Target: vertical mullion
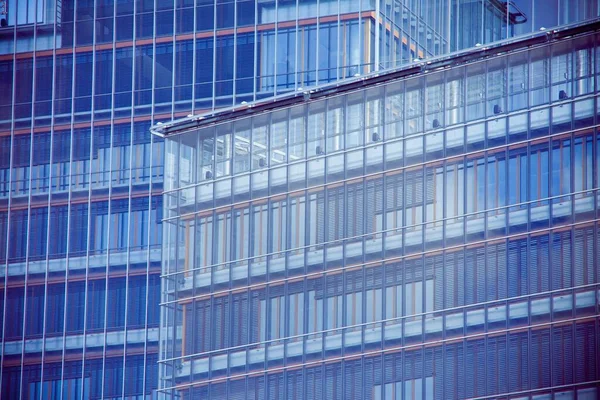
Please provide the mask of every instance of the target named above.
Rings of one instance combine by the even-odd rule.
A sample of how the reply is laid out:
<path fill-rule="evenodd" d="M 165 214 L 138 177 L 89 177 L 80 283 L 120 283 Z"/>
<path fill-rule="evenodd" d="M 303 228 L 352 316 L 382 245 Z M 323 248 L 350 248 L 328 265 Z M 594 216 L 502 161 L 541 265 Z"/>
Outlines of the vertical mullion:
<path fill-rule="evenodd" d="M 238 1 L 236 0 L 234 2 L 234 16 L 233 53 L 233 64 L 232 66 L 233 70 L 232 97 L 231 104 L 234 105 L 236 104 L 237 90 L 237 61 L 238 63 L 237 56 L 238 43 L 237 30 L 237 9 Z M 233 146 L 235 135 L 236 133 L 232 133 L 231 141 Z M 233 152 L 231 157 L 233 160 Z M 232 163 L 232 160 L 228 161 Z"/>
<path fill-rule="evenodd" d="M 43 391 L 45 354 L 46 330 L 46 312 L 49 308 L 47 304 L 48 286 L 48 271 L 46 271 L 45 280 L 44 305 L 45 309 L 43 312 L 44 317 L 43 330 L 42 363 L 40 379 L 42 389 L 39 393 L 41 398 Z M 68 258 L 69 242 L 69 227 L 71 191 L 70 186 L 72 151 L 72 144 L 70 147 L 69 172 L 68 205 L 67 204 L 66 247 L 67 258 Z M 51 103 L 52 107 L 51 112 L 51 125 L 52 127 L 54 116 L 54 96 L 55 92 L 54 87 L 55 84 L 54 73 L 56 57 L 56 34 L 53 43 L 52 56 L 53 64 L 52 62 Z M 64 359 L 65 345 L 62 349 L 61 364 L 61 383 L 64 379 L 63 375 L 64 363 Z M 68 261 L 65 262 L 65 299 L 64 304 L 66 306 L 67 286 L 67 267 Z M 54 12 L 53 31 L 56 33 L 56 6 Z M 63 321 L 66 321 L 66 307 L 63 309 Z M 50 171 L 50 189 L 52 186 L 52 168 Z M 32 95 L 32 102 L 35 98 L 35 91 Z M 51 128 L 51 142 L 54 135 Z M 48 217 L 50 220 L 50 200 L 49 203 L 49 213 Z M 47 225 L 48 232 L 50 233 L 50 224 Z M 49 199 L 51 199 L 51 190 L 49 190 Z M 63 333 L 66 325 L 63 322 Z M 72 138 L 72 129 L 70 132 Z M 51 153 L 51 162 L 52 160 L 52 151 Z M 47 260 L 48 258 L 48 249 L 47 251 Z"/>
<path fill-rule="evenodd" d="M 254 27 L 253 62 L 253 67 L 254 71 L 253 78 L 253 84 L 252 82 L 253 90 L 252 99 L 255 100 L 257 99 L 257 91 L 259 90 L 257 87 L 257 80 L 262 79 L 260 70 L 258 67 L 259 60 L 258 55 L 258 31 L 257 27 L 258 23 L 258 1 L 254 1 Z M 252 159 L 253 155 L 252 150 L 252 135 L 253 127 L 251 127 L 250 144 L 250 169 L 252 166 Z"/>
<path fill-rule="evenodd" d="M 217 0 L 213 0 L 214 7 L 213 8 L 213 22 L 214 20 L 213 27 L 213 58 L 212 63 L 213 61 L 212 72 L 212 96 L 211 109 L 214 110 L 216 102 L 216 70 L 217 64 L 216 66 L 217 56 L 217 43 L 218 45 L 217 36 Z"/>
<path fill-rule="evenodd" d="M 33 158 L 34 154 L 34 135 L 33 122 L 34 113 L 36 80 L 35 75 L 36 58 L 34 53 L 32 60 L 32 77 L 31 100 L 30 110 L 32 118 L 31 118 L 29 130 L 30 141 L 29 162 L 28 192 L 27 217 L 27 230 L 25 246 L 25 274 L 23 286 L 24 287 L 23 310 L 23 319 L 21 322 L 22 333 L 21 334 L 21 342 L 25 343 L 26 340 L 28 295 L 27 297 L 29 269 L 30 229 L 31 231 L 31 214 L 32 208 L 31 203 Z M 23 367 L 25 359 L 25 347 L 23 344 L 21 351 L 19 387 L 19 397 L 24 398 L 23 390 L 24 384 L 24 368 Z M 34 33 L 34 43 L 36 42 L 37 34 L 37 29 Z"/>

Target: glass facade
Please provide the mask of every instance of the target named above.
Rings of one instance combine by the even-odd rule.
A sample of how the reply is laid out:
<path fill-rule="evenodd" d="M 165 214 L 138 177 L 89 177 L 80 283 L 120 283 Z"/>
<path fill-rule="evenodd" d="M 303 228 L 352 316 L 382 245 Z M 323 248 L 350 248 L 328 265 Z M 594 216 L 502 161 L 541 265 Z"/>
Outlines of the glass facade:
<path fill-rule="evenodd" d="M 543 9 L 540 0 L 514 1 L 527 18 L 498 1 L 484 0 L 296 0 L 0 0 L 0 399 L 59 398 L 144 398 L 156 396 L 157 374 L 163 202 L 164 141 L 149 134 L 151 124 L 284 93 L 441 54 L 484 41 L 497 40 L 559 24 L 587 19 L 598 15 L 598 2 L 555 0 L 556 12 Z M 291 126 L 292 116 L 280 115 L 278 135 L 272 136 L 265 122 L 261 131 L 251 126 L 225 143 L 207 141 L 202 167 L 194 172 L 222 176 L 249 176 L 267 157 L 283 166 L 325 152 L 365 145 L 357 124 L 355 134 L 344 141 L 341 125 L 326 126 L 339 132 L 318 147 L 325 128 L 314 128 L 310 137 L 304 135 L 304 125 Z M 266 237 L 252 252 L 275 252 Z M 268 195 L 263 176 L 251 179 L 263 179 L 252 196 Z M 241 244 L 235 257 L 247 259 L 251 247 Z M 266 206 L 260 215 L 266 225 L 273 211 Z M 244 210 L 245 230 L 256 215 Z M 429 106 L 409 111 L 415 120 Z M 283 204 L 279 212 L 290 216 L 291 205 Z M 216 235 L 209 220 L 204 232 Z M 281 193 L 298 186 L 284 184 Z M 463 21 L 482 20 L 475 27 Z M 284 240 L 281 249 L 293 248 Z M 293 137 L 280 129 L 293 129 Z M 346 113 L 342 103 L 337 113 Z M 209 207 L 226 204 L 219 200 Z"/>
<path fill-rule="evenodd" d="M 533 35 L 532 39 L 473 53 L 469 59 L 443 60 L 445 68 L 437 68 L 436 61 L 424 72 L 370 76 L 357 88 L 356 81 L 314 90 L 293 105 L 273 105 L 264 112 L 259 101 L 252 112 L 221 113 L 205 122 L 196 118 L 152 129 L 166 137 L 163 236 L 163 282 L 160 351 L 160 390 L 175 399 L 212 399 L 433 399 L 472 398 L 533 399 L 596 399 L 599 393 L 600 303 L 600 96 L 600 29 L 596 23 L 562 36 Z"/>

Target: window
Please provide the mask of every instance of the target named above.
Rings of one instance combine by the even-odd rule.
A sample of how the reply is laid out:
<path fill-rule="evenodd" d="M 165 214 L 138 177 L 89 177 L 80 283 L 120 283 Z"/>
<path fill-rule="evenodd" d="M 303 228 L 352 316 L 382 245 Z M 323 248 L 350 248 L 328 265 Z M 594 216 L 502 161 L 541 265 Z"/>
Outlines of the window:
<path fill-rule="evenodd" d="M 506 111 L 506 95 L 507 91 L 506 78 L 506 57 L 500 57 L 488 62 L 488 70 L 486 74 L 487 82 L 487 115 L 492 116 Z"/>
<path fill-rule="evenodd" d="M 227 212 L 216 214 L 215 232 L 213 237 L 216 239 L 214 244 L 215 248 L 215 258 L 214 263 L 223 263 L 230 260 L 231 250 L 230 252 L 231 240 L 231 222 L 232 216 L 230 211 Z M 216 269 L 222 269 L 226 268 L 226 265 L 219 265 Z"/>
<path fill-rule="evenodd" d="M 49 243 L 49 248 L 48 252 L 50 258 L 63 257 L 67 254 L 67 235 L 68 213 L 68 206 L 51 206 L 50 212 Z M 86 230 L 85 235 L 88 234 Z"/>
<path fill-rule="evenodd" d="M 483 302 L 485 301 L 486 278 L 485 267 L 485 247 L 479 247 L 477 248 L 467 248 L 465 252 L 465 282 L 466 304 L 473 304 Z"/>
<path fill-rule="evenodd" d="M 261 290 L 252 292 L 250 300 L 250 343 L 264 342 L 266 339 L 267 326 L 266 328 L 267 317 L 266 300 L 264 291 Z"/>
<path fill-rule="evenodd" d="M 111 172 L 113 185 L 126 185 L 130 183 L 131 146 L 131 128 L 129 124 L 123 124 L 121 125 L 115 125 L 113 129 L 112 140 L 112 152 L 111 156 L 112 162 L 112 170 Z"/>
<path fill-rule="evenodd" d="M 72 157 L 70 165 L 71 171 L 71 186 L 72 190 L 86 189 L 89 187 L 90 177 L 91 132 L 89 128 L 85 128 L 81 129 L 75 129 L 70 139 L 72 150 Z"/>
<path fill-rule="evenodd" d="M 456 217 L 464 214 L 464 164 L 462 163 L 450 164 L 446 166 L 446 188 L 445 203 L 446 209 L 445 208 L 446 218 Z M 449 223 L 458 222 L 459 218 L 455 220 L 450 220 Z"/>
<path fill-rule="evenodd" d="M 386 204 L 386 227 L 387 235 L 393 235 L 401 233 L 401 229 L 404 225 L 403 217 L 404 189 L 403 185 L 404 181 L 404 177 L 403 173 L 386 176 L 385 188 L 386 194 L 385 202 Z"/>
<path fill-rule="evenodd" d="M 12 145 L 13 153 L 13 163 L 11 172 L 12 190 L 13 195 L 23 195 L 28 194 L 29 190 L 30 164 L 31 142 L 31 135 L 14 135 Z"/>
<path fill-rule="evenodd" d="M 85 281 L 72 281 L 67 284 L 67 303 L 68 311 L 66 314 L 66 333 L 82 333 L 84 328 L 85 308 Z M 90 314 L 91 316 L 91 309 Z"/>
<path fill-rule="evenodd" d="M 593 137 L 589 136 L 584 137 L 576 137 L 574 141 L 574 158 L 573 162 L 574 172 L 574 192 L 584 192 L 575 195 L 575 198 L 581 198 L 591 196 L 593 192 L 585 192 L 593 188 L 592 178 L 593 172 Z"/>
<path fill-rule="evenodd" d="M 47 253 L 48 223 L 48 208 L 44 207 L 40 208 L 32 208 L 30 212 L 29 221 L 29 226 L 25 225 L 25 229 L 29 229 L 29 260 L 39 260 L 44 259 Z"/>
<path fill-rule="evenodd" d="M 308 303 L 307 328 L 307 332 L 319 332 L 323 330 L 323 300 L 320 295 L 317 295 L 319 288 L 313 286 L 314 284 L 312 280 L 309 285 L 307 292 Z"/>
<path fill-rule="evenodd" d="M 151 140 L 148 123 L 135 123 L 133 131 L 133 145 L 131 157 L 131 172 L 132 184 L 144 182 L 148 182 L 151 174 L 150 170 Z M 154 151 L 156 153 L 157 149 L 157 145 Z M 155 153 L 154 157 L 158 156 Z"/>
<path fill-rule="evenodd" d="M 479 63 L 470 66 L 467 68 L 466 89 L 466 115 L 468 120 L 472 120 L 479 119 L 485 116 L 485 108 L 486 82 L 485 63 Z"/>
<path fill-rule="evenodd" d="M 449 308 L 463 306 L 465 303 L 465 289 L 463 283 L 465 280 L 465 269 L 464 271 L 465 261 L 463 251 L 446 252 L 446 256 L 444 272 L 444 284 L 445 288 L 444 293 L 444 307 Z"/>
<path fill-rule="evenodd" d="M 231 346 L 239 346 L 248 343 L 249 317 L 249 299 L 247 293 L 232 294 L 232 322 L 231 326 L 232 332 L 232 341 Z"/>
<path fill-rule="evenodd" d="M 381 237 L 381 232 L 384 228 L 383 223 L 383 199 L 384 189 L 383 180 L 380 178 L 375 180 L 369 180 L 364 183 L 360 182 L 360 188 L 359 192 L 361 196 L 358 208 L 350 203 L 350 192 L 349 195 L 349 201 L 348 208 L 351 214 L 358 214 L 362 216 L 362 188 L 366 183 L 366 205 L 365 232 L 374 233 L 373 238 Z"/>
<path fill-rule="evenodd" d="M 372 398 L 375 400 L 419 400 L 434 399 L 434 377 L 427 377 L 425 378 L 419 378 L 387 383 L 383 385 L 377 384 L 373 386 L 373 393 Z"/>
<path fill-rule="evenodd" d="M 365 295 L 365 321 L 363 322 L 374 323 L 373 324 L 367 327 L 374 328 L 380 325 L 375 323 L 381 321 L 383 317 L 383 310 L 382 287 L 383 276 L 382 269 L 378 267 L 371 268 L 368 268 L 365 272 L 365 288 L 366 286 Z"/>
<path fill-rule="evenodd" d="M 324 330 L 331 330 L 328 335 L 338 334 L 340 331 L 334 330 L 343 327 L 343 289 L 342 276 L 338 275 L 333 276 L 328 276 L 326 279 L 324 290 L 321 291 L 319 297 L 323 298 L 324 306 L 324 315 L 325 319 Z"/>
<path fill-rule="evenodd" d="M 443 212 L 444 196 L 444 192 L 443 167 L 427 167 L 425 171 L 426 177 L 426 189 L 425 220 L 428 222 L 437 221 L 444 218 Z M 428 225 L 429 227 L 436 226 L 442 226 L 442 221 Z"/>
<path fill-rule="evenodd" d="M 345 322 L 343 322 L 343 326 L 354 326 L 364 322 L 363 297 L 364 279 L 363 281 L 362 271 L 357 271 L 355 272 L 350 272 L 346 274 L 345 297 Z M 377 304 L 376 298 L 371 298 L 371 303 L 366 303 L 370 306 Z M 361 327 L 354 327 L 349 330 L 361 330 Z M 381 301 L 379 301 L 379 309 L 381 309 Z M 374 292 L 371 292 L 371 296 L 373 296 Z"/>
<path fill-rule="evenodd" d="M 513 111 L 522 109 L 527 107 L 528 90 L 529 84 L 528 74 L 529 70 L 528 65 L 527 52 L 511 55 L 508 59 L 509 64 L 508 69 L 508 111 Z"/>
<path fill-rule="evenodd" d="M 215 72 L 215 97 L 224 97 L 233 93 L 234 56 L 234 36 L 227 36 L 225 37 L 220 37 L 216 39 L 216 58 L 215 65 L 219 66 Z M 231 104 L 231 100 L 224 99 L 222 102 L 227 105 Z M 199 65 L 205 65 L 206 61 L 204 59 Z"/>
<path fill-rule="evenodd" d="M 343 105 L 344 97 L 335 97 L 327 101 L 327 112 L 326 119 L 327 123 L 326 130 L 327 139 L 326 150 L 328 154 L 344 148 L 344 127 L 343 129 L 344 121 L 344 109 Z"/>
<path fill-rule="evenodd" d="M 26 318 L 25 323 L 26 330 L 25 332 L 26 336 L 41 336 L 43 332 L 44 319 L 43 314 L 45 309 L 44 305 L 45 301 L 45 289 L 44 285 L 30 285 L 27 289 L 27 300 L 26 298 L 27 309 L 25 313 Z"/>
<path fill-rule="evenodd" d="M 552 146 L 552 196 L 556 196 L 564 194 L 571 193 L 571 139 L 566 139 L 568 140 L 553 141 Z M 561 202 L 566 199 L 557 199 L 556 202 Z"/>
<path fill-rule="evenodd" d="M 207 216 L 203 217 L 199 217 L 196 222 L 196 226 L 194 242 L 196 246 L 195 257 L 195 268 L 204 267 L 200 272 L 207 272 L 207 267 L 212 264 L 212 251 L 213 239 L 212 241 L 213 233 L 212 229 L 213 221 L 213 216 Z"/>
<path fill-rule="evenodd" d="M 33 134 L 33 153 L 31 159 L 32 163 L 31 172 L 31 188 L 33 194 L 42 193 L 48 193 L 50 186 L 50 172 L 51 140 L 51 134 L 44 132 L 44 133 Z"/>
<path fill-rule="evenodd" d="M 550 244 L 549 235 L 540 235 L 542 236 L 531 237 L 529 245 L 529 264 L 528 262 L 529 275 L 528 279 L 530 288 L 530 293 L 544 292 L 550 290 Z"/>
<path fill-rule="evenodd" d="M 123 328 L 125 325 L 125 316 L 126 304 L 125 302 L 127 285 L 125 276 L 120 278 L 110 278 L 108 281 L 107 310 L 106 314 L 107 318 L 107 329 Z"/>
<path fill-rule="evenodd" d="M 268 252 L 278 252 L 288 249 L 287 243 L 288 221 L 287 215 L 288 211 L 287 202 L 285 199 L 280 201 L 274 201 L 270 203 L 271 214 L 271 218 L 269 226 L 271 231 L 271 250 Z M 275 258 L 281 257 L 285 257 L 285 254 L 274 255 Z"/>
<path fill-rule="evenodd" d="M 476 159 L 474 160 L 468 160 L 466 164 L 466 175 L 467 197 L 466 199 L 467 213 L 472 213 L 484 210 L 485 208 L 485 167 L 486 167 L 484 159 Z M 469 218 L 477 218 L 477 215 L 470 215 Z"/>
<path fill-rule="evenodd" d="M 399 82 L 387 86 L 386 91 L 385 111 L 386 131 L 386 138 L 403 137 L 403 121 L 402 121 L 404 114 L 404 87 L 403 82 Z"/>
<path fill-rule="evenodd" d="M 90 252 L 98 254 L 104 253 L 106 251 L 108 244 L 108 230 L 108 202 L 96 202 L 91 204 L 90 248 Z M 113 242 L 116 238 L 112 238 Z"/>
<path fill-rule="evenodd" d="M 255 36 L 253 32 L 249 34 L 237 34 L 236 45 L 236 91 L 237 97 L 236 101 L 239 102 L 243 99 L 251 100 L 254 87 L 255 74 L 254 63 Z M 245 11 L 249 14 L 254 14 L 254 4 L 248 1 L 239 1 L 237 5 L 238 14 Z M 236 26 L 241 26 L 239 17 Z M 247 18 L 247 14 L 243 17 Z M 253 18 L 251 23 L 254 23 Z"/>
<path fill-rule="evenodd" d="M 406 190 L 405 194 L 406 206 L 406 226 L 409 226 L 411 230 L 414 229 L 419 230 L 423 227 L 417 224 L 423 223 L 423 201 L 424 193 L 423 170 L 417 170 L 415 171 L 409 171 L 405 173 L 406 183 Z M 412 225 L 418 225 L 416 226 L 410 226 Z"/>
<path fill-rule="evenodd" d="M 249 119 L 239 121 L 235 123 L 235 132 L 233 140 L 233 144 L 234 148 L 233 153 L 234 162 L 233 169 L 233 173 L 237 174 L 250 171 L 250 144 L 251 128 Z"/>
<path fill-rule="evenodd" d="M 104 329 L 105 320 L 106 280 L 100 279 L 102 280 L 96 280 L 88 281 L 87 306 L 86 315 L 87 313 L 87 331 L 96 331 Z"/>
<path fill-rule="evenodd" d="M 445 98 L 444 93 L 443 74 L 437 74 L 429 77 L 426 81 L 425 94 L 426 110 L 425 125 L 425 129 L 435 129 L 444 125 L 443 111 L 444 109 L 444 100 Z M 452 98 L 452 95 L 457 96 L 454 93 L 448 98 L 456 101 L 456 97 Z M 451 105 L 456 107 L 456 103 Z"/>
<path fill-rule="evenodd" d="M 296 290 L 302 290 L 302 287 L 298 285 L 297 287 L 290 287 L 290 291 L 294 291 L 288 295 L 288 315 L 287 319 L 288 329 L 286 336 L 296 336 L 304 333 L 304 292 Z M 295 340 L 302 340 L 302 338 L 296 338 Z"/>
<path fill-rule="evenodd" d="M 92 171 L 91 176 L 93 187 L 100 187 L 107 186 L 109 182 L 110 172 L 110 160 L 111 126 L 100 126 L 93 128 L 93 136 L 92 141 L 93 145 L 91 159 L 91 167 Z M 119 165 L 120 160 L 115 160 L 112 164 Z"/>
<path fill-rule="evenodd" d="M 538 200 L 531 205 L 534 207 L 549 203 L 545 199 L 549 198 L 549 158 L 548 145 L 544 143 L 531 146 L 529 158 L 531 172 L 529 176 L 529 200 L 531 201 Z"/>
<path fill-rule="evenodd" d="M 346 209 L 345 206 L 345 191 L 343 186 L 340 187 L 327 189 L 327 199 L 326 203 L 327 207 L 327 237 L 326 241 L 332 241 L 344 238 L 344 213 Z M 360 221 L 358 226 L 362 226 L 362 221 Z"/>
<path fill-rule="evenodd" d="M 71 130 L 65 131 L 55 131 L 53 136 L 52 151 L 52 191 L 64 191 L 69 189 L 71 177 L 70 179 L 69 173 L 71 153 Z"/>
<path fill-rule="evenodd" d="M 343 211 L 346 214 L 344 219 L 340 219 L 337 223 L 341 224 L 345 219 L 347 228 L 346 237 L 361 236 L 364 232 L 363 224 L 364 222 L 364 181 L 358 183 L 354 184 L 347 184 L 346 188 L 347 192 L 347 208 Z M 382 218 L 376 214 L 374 209 L 368 210 L 371 218 L 367 218 L 367 223 L 366 230 L 370 232 L 375 232 L 377 218 Z M 376 195 L 374 186 L 371 181 L 368 191 L 370 191 L 368 201 L 374 201 Z M 330 218 L 338 219 L 337 209 L 334 209 L 333 214 Z M 337 204 L 343 208 L 344 203 L 342 197 L 337 197 L 341 204 Z M 378 198 L 381 200 L 381 193 Z M 372 207 L 376 207 L 374 203 Z"/>
<path fill-rule="evenodd" d="M 293 253 L 302 254 L 304 253 L 304 249 L 299 249 L 305 245 L 306 215 L 306 196 L 290 197 L 290 236 L 291 240 L 290 247 L 292 249 L 298 249 Z"/>
<path fill-rule="evenodd" d="M 422 87 L 423 83 L 422 80 L 416 79 L 406 81 L 406 90 L 405 94 L 406 104 L 406 135 L 410 135 L 422 132 L 423 126 L 423 91 Z"/>
<path fill-rule="evenodd" d="M 267 253 L 267 249 L 268 239 L 267 234 L 270 229 L 267 229 L 268 219 L 267 204 L 255 205 L 252 208 L 252 256 L 261 256 Z M 260 261 L 256 259 L 253 261 Z"/>
<path fill-rule="evenodd" d="M 84 113 L 91 111 L 92 78 L 93 62 L 93 53 L 82 53 L 75 56 L 76 63 L 75 70 L 75 113 Z M 85 28 L 89 29 L 91 28 L 87 27 Z"/>
<path fill-rule="evenodd" d="M 233 215 L 233 228 L 232 244 L 231 246 L 233 251 L 232 260 L 240 260 L 249 256 L 249 248 L 250 236 L 249 232 L 250 226 L 250 212 L 248 208 L 243 208 L 234 210 Z M 248 261 L 240 261 L 240 263 L 246 264 Z"/>
<path fill-rule="evenodd" d="M 109 241 L 109 249 L 113 252 L 127 251 L 128 240 L 129 216 L 127 199 L 123 200 L 115 200 L 111 201 L 110 210 L 110 218 L 108 222 L 109 227 L 106 227 L 110 230 Z"/>
<path fill-rule="evenodd" d="M 213 298 L 213 301 L 211 313 L 214 319 L 214 325 L 212 326 L 213 338 L 213 345 L 212 349 L 215 350 L 225 348 L 229 346 L 229 337 L 231 329 L 230 314 L 230 301 L 228 296 L 220 296 L 222 297 Z"/>
<path fill-rule="evenodd" d="M 287 117 L 288 119 L 288 113 L 286 109 L 285 111 L 276 112 L 272 115 L 272 119 L 270 125 L 270 155 L 266 165 L 272 165 L 272 166 L 286 162 L 287 158 L 288 124 Z"/>
<path fill-rule="evenodd" d="M 277 339 L 281 339 L 286 336 L 285 331 L 285 325 L 286 321 L 285 316 L 285 296 L 277 294 L 269 299 L 269 340 Z M 277 289 L 276 292 L 280 292 Z"/>
<path fill-rule="evenodd" d="M 364 113 L 364 103 L 365 101 L 363 91 L 347 95 L 347 103 L 345 107 L 346 121 L 345 131 L 346 133 L 346 148 L 350 148 L 362 145 L 364 142 L 364 132 L 363 134 L 365 114 Z"/>
<path fill-rule="evenodd" d="M 85 202 L 84 204 L 72 204 L 70 210 L 69 247 L 70 257 L 84 256 L 87 250 L 88 222 L 88 206 Z"/>
<path fill-rule="evenodd" d="M 308 141 L 307 156 L 319 156 L 325 153 L 325 101 L 320 101 L 318 102 L 310 103 L 308 107 L 307 130 L 307 139 Z"/>
<path fill-rule="evenodd" d="M 548 51 L 548 48 L 542 48 L 531 51 L 530 56 L 531 60 L 529 66 L 530 88 L 529 92 L 530 100 L 530 107 L 548 103 L 550 99 L 549 100 L 550 63 Z"/>
<path fill-rule="evenodd" d="M 210 301 L 196 301 L 192 304 L 185 305 L 183 316 L 183 321 L 185 334 L 183 340 L 184 345 L 183 354 L 193 354 L 209 351 L 210 335 L 211 329 L 210 318 L 211 314 Z"/>
<path fill-rule="evenodd" d="M 506 206 L 506 159 L 505 154 L 501 152 L 488 156 L 487 163 L 487 208 L 490 209 Z M 503 213 L 503 210 L 497 210 L 493 213 Z"/>
<path fill-rule="evenodd" d="M 572 253 L 571 231 L 565 231 L 561 232 L 555 232 L 552 236 L 552 243 L 551 247 L 552 251 L 552 256 L 551 260 L 552 266 L 551 276 L 552 280 L 552 289 L 554 290 L 573 286 L 572 280 L 573 270 L 573 266 L 571 261 Z"/>
<path fill-rule="evenodd" d="M 528 175 L 527 164 L 528 158 L 526 152 L 522 150 L 512 151 L 509 154 L 508 175 L 512 178 L 508 180 L 508 202 L 510 205 L 522 203 L 527 201 L 527 185 Z M 521 207 L 525 207 L 522 204 Z"/>

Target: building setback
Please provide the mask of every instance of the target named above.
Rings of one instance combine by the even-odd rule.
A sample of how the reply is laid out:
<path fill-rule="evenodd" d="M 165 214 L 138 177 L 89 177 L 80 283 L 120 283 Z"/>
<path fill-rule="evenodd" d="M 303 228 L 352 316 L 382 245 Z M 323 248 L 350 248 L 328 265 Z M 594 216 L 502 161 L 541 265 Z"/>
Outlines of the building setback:
<path fill-rule="evenodd" d="M 336 399 L 567 398 L 596 399 L 599 391 L 600 297 L 600 168 L 599 97 L 600 24 L 596 22 L 553 30 L 369 75 L 153 127 L 153 133 L 165 139 L 165 170 L 160 388 L 169 398 Z"/>
<path fill-rule="evenodd" d="M 223 0 L 0 0 L 0 399 L 117 398 L 156 398 L 158 383 L 160 288 L 163 204 L 164 141 L 149 133 L 150 125 L 271 97 L 345 78 L 364 75 L 468 47 L 598 16 L 597 1 L 517 0 L 507 3 L 495 0 L 397 0 L 385 2 L 354 0 L 243 1 Z M 219 167 L 210 172 L 219 179 Z"/>

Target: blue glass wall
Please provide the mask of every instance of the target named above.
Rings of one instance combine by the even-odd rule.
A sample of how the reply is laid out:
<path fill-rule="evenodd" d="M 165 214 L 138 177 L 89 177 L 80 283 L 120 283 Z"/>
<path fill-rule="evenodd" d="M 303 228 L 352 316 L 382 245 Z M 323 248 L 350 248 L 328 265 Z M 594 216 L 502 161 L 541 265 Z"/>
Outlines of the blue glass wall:
<path fill-rule="evenodd" d="M 163 312 L 161 322 L 161 390 L 175 398 L 330 398 L 385 399 L 516 398 L 522 399 L 597 398 L 599 381 L 600 227 L 598 99 L 600 41 L 596 25 L 589 25 L 589 33 L 510 51 L 501 48 L 482 59 L 383 83 L 232 119 L 191 130 L 175 124 L 166 137 L 163 237 Z"/>
<path fill-rule="evenodd" d="M 7 14 L 0 16 L 0 242 L 1 398 L 28 398 L 152 396 L 157 385 L 158 317 L 163 175 L 164 143 L 148 134 L 150 124 L 368 72 L 420 58 L 443 53 L 454 47 L 449 13 L 456 8 L 446 1 L 277 1 L 135 0 L 7 0 Z M 590 1 L 588 8 L 579 6 L 576 13 L 550 15 L 544 23 L 549 26 L 595 16 L 599 7 Z M 251 159 L 242 160 L 242 151 L 234 171 L 244 171 Z M 314 152 L 297 144 L 298 156 Z M 497 25 L 507 13 L 493 14 Z M 226 158 L 222 158 L 218 167 L 225 171 Z M 496 31 L 490 40 L 506 37 Z M 137 377 L 133 386 L 124 377 Z"/>
<path fill-rule="evenodd" d="M 377 69 L 375 59 L 376 3 L 354 1 L 301 3 L 240 1 L 140 1 L 8 0 L 6 18 L 0 29 L 0 135 L 0 291 L 1 398 L 91 398 L 156 397 L 157 375 L 162 201 L 163 141 L 149 135 L 149 124 L 198 111 L 220 107 Z"/>

